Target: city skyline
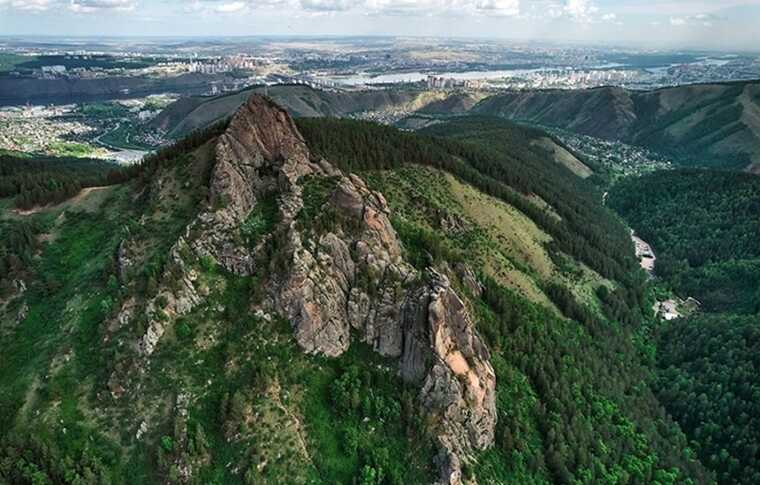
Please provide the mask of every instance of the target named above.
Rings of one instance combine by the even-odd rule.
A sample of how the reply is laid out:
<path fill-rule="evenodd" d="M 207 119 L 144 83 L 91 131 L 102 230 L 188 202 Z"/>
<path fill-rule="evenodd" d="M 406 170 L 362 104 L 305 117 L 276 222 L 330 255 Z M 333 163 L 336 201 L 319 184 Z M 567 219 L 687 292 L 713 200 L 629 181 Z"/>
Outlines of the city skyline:
<path fill-rule="evenodd" d="M 754 34 L 760 19 L 760 0 L 724 0 L 720 1 L 658 0 L 647 2 L 639 0 L 387 0 L 195 0 L 190 2 L 173 0 L 154 2 L 131 0 L 0 0 L 0 33 L 11 36 L 242 36 L 273 35 L 336 36 L 369 35 L 500 38 L 518 41 L 540 41 L 625 45 L 665 48 L 695 48 L 725 50 L 759 50 Z"/>

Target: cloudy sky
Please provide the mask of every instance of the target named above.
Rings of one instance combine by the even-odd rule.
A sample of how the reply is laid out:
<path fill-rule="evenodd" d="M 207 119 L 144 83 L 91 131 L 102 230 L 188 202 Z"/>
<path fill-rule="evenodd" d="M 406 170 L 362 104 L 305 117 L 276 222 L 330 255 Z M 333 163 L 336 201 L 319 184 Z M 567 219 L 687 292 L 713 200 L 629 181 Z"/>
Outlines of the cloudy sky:
<path fill-rule="evenodd" d="M 693 47 L 760 51 L 760 0 L 0 0 L 0 35 L 202 35 L 211 36 L 291 34 L 370 35 L 407 35 L 471 37 L 495 37 L 520 40 L 528 39 L 668 47 Z"/>

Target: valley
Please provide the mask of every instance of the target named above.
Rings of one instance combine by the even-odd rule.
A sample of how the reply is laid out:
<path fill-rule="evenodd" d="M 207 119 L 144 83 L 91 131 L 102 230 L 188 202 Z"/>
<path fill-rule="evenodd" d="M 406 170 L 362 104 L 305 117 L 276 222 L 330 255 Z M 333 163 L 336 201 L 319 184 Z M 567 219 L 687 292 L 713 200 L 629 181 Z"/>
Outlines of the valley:
<path fill-rule="evenodd" d="M 2 152 L 20 154 L 29 153 L 37 155 L 104 159 L 126 164 L 138 162 L 146 153 L 168 143 L 163 134 L 146 124 L 176 98 L 162 96 L 106 102 L 62 105 L 13 107 L 0 109 L 0 148 Z"/>

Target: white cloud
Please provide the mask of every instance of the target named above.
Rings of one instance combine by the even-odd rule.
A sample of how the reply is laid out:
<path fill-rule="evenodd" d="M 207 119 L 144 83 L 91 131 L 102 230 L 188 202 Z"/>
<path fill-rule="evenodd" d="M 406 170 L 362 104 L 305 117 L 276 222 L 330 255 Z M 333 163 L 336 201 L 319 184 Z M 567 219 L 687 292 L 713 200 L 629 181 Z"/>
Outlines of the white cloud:
<path fill-rule="evenodd" d="M 474 7 L 477 12 L 487 15 L 508 16 L 516 16 L 520 14 L 520 0 L 480 0 L 475 3 Z"/>
<path fill-rule="evenodd" d="M 275 7 L 280 8 L 285 8 L 292 11 L 297 5 L 295 0 L 194 0 L 184 5 L 183 11 L 187 13 L 192 13 L 204 15 L 219 14 L 228 14 L 248 12 L 258 9 Z"/>
<path fill-rule="evenodd" d="M 617 17 L 614 13 L 603 16 L 591 0 L 355 0 L 195 0 L 185 5 L 184 11 L 207 14 L 243 11 L 252 11 L 273 7 L 293 13 L 303 11 L 314 14 L 347 12 L 352 11 L 378 16 L 439 16 L 454 15 L 488 17 L 520 17 L 532 19 L 547 19 L 566 18 L 577 22 L 590 23 L 602 21 L 617 21 Z M 219 4 L 224 1 L 228 3 Z"/>
<path fill-rule="evenodd" d="M 697 26 L 708 27 L 712 27 L 717 22 L 722 20 L 721 17 L 708 13 L 700 13 L 690 16 L 670 17 L 670 26 L 680 27 L 687 26 L 693 27 Z"/>
<path fill-rule="evenodd" d="M 53 1 L 51 0 L 6 0 L 2 1 L 0 0 L 0 7 L 7 6 L 16 10 L 30 12 L 42 12 L 47 10 L 52 7 Z"/>
<path fill-rule="evenodd" d="M 132 11 L 136 8 L 136 4 L 134 0 L 71 0 L 69 6 L 69 10 L 76 13 L 90 13 L 102 11 Z"/>
<path fill-rule="evenodd" d="M 598 12 L 598 8 L 592 4 L 591 0 L 567 0 L 564 10 L 567 15 L 574 20 L 581 22 L 589 22 L 593 20 L 592 16 Z"/>
<path fill-rule="evenodd" d="M 359 5 L 359 2 L 355 0 L 300 0 L 300 6 L 305 10 L 319 12 L 331 12 L 346 11 Z"/>
<path fill-rule="evenodd" d="M 520 0 L 363 0 L 356 3 L 361 5 L 365 10 L 374 15 L 428 16 L 447 15 L 470 15 L 496 17 L 512 17 L 520 15 Z"/>
<path fill-rule="evenodd" d="M 524 16 L 529 19 L 541 21 L 554 20 L 568 20 L 576 23 L 587 24 L 598 23 L 603 21 L 608 22 L 618 22 L 618 15 L 614 13 L 609 13 L 602 14 L 599 9 L 595 4 L 593 0 L 534 0 L 530 5 L 527 12 Z"/>
<path fill-rule="evenodd" d="M 435 5 L 442 2 L 435 2 L 428 0 L 423 0 L 418 2 L 413 0 L 367 0 L 366 5 L 372 14 L 387 15 L 416 15 L 428 13 L 433 13 L 434 9 L 440 11 L 441 5 Z"/>
<path fill-rule="evenodd" d="M 192 13 L 201 12 L 205 7 L 203 3 L 198 0 L 196 0 L 184 6 L 184 11 L 188 13 Z"/>
<path fill-rule="evenodd" d="M 235 1 L 233 2 L 223 3 L 215 7 L 214 10 L 217 13 L 235 13 L 240 12 L 247 9 L 248 4 L 247 6 L 246 2 L 240 1 Z"/>
<path fill-rule="evenodd" d="M 714 21 L 721 20 L 716 15 L 705 13 L 700 13 L 693 16 L 693 20 L 701 24 L 706 27 L 713 27 Z"/>

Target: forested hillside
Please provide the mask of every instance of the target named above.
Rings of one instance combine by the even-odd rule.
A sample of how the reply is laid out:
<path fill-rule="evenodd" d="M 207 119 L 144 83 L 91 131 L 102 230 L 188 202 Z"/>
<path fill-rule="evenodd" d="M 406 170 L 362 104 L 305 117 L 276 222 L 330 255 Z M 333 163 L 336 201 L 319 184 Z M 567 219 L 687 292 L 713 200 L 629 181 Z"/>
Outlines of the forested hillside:
<path fill-rule="evenodd" d="M 617 87 L 607 87 L 584 90 L 553 90 L 517 91 L 487 98 L 471 109 L 472 113 L 502 116 L 506 118 L 562 128 L 582 134 L 644 146 L 672 157 L 683 165 L 738 169 L 758 167 L 760 159 L 760 82 L 735 82 L 731 83 L 679 86 L 648 91 L 630 91 Z"/>
<path fill-rule="evenodd" d="M 550 253 L 562 261 L 562 251 L 582 260 L 593 250 L 580 241 L 600 241 L 599 254 L 611 254 L 587 262 L 599 272 L 619 264 L 620 272 L 609 277 L 619 276 L 625 284 L 614 292 L 603 291 L 604 299 L 579 300 L 552 276 L 541 281 L 542 290 L 570 321 L 558 317 L 547 307 L 527 301 L 521 291 L 512 291 L 487 276 L 479 316 L 479 325 L 495 354 L 495 367 L 502 386 L 498 401 L 500 421 L 495 449 L 483 456 L 474 473 L 492 483 L 583 482 L 681 483 L 690 481 L 674 469 L 665 468 L 655 471 L 650 464 L 656 455 L 664 459 L 668 442 L 687 449 L 677 431 L 658 433 L 670 427 L 656 400 L 646 388 L 633 391 L 635 385 L 650 378 L 632 338 L 648 304 L 643 297 L 626 230 L 600 206 L 594 186 L 548 160 L 547 154 L 528 142 L 545 133 L 493 119 L 462 119 L 433 127 L 420 136 L 365 122 L 323 119 L 299 119 L 297 124 L 314 150 L 345 168 L 365 175 L 368 181 L 385 194 L 399 219 L 394 222 L 409 251 L 430 257 L 420 261 L 477 261 L 481 235 L 469 234 L 467 230 L 447 230 L 438 215 L 443 212 L 464 218 L 468 217 L 435 169 L 442 169 L 522 211 L 557 240 L 586 226 L 588 238 L 578 235 L 578 244 L 550 246 Z M 606 316 L 616 314 L 612 324 L 586 305 L 600 303 Z M 594 441 L 600 434 L 606 437 L 607 454 L 597 447 Z M 605 238 L 594 238 L 590 232 L 604 228 L 608 232 Z M 682 460 L 675 468 L 698 470 Z M 528 195 L 539 196 L 544 206 L 530 202 Z M 710 480 L 703 474 L 691 479 L 698 483 Z M 579 389 L 584 398 L 575 399 L 571 389 Z M 487 252 L 499 252 L 499 242 Z M 429 169 L 412 168 L 417 165 L 435 168 Z M 571 264 L 561 270 L 573 272 Z M 485 267 L 494 264 L 486 258 Z"/>
<path fill-rule="evenodd" d="M 750 174 L 699 170 L 678 170 L 650 174 L 642 177 L 622 180 L 609 195 L 609 204 L 619 212 L 645 240 L 652 244 L 657 254 L 657 273 L 680 295 L 694 297 L 701 301 L 705 311 L 756 314 L 760 309 L 760 279 L 757 272 L 757 266 L 760 259 L 760 178 Z"/>
<path fill-rule="evenodd" d="M 526 214 L 556 238 L 558 248 L 575 256 L 605 276 L 624 280 L 635 266 L 635 261 L 631 256 L 631 242 L 621 225 L 597 202 L 602 196 L 592 184 L 577 177 L 569 170 L 553 162 L 545 150 L 530 142 L 546 136 L 543 131 L 523 127 L 493 118 L 464 118 L 423 130 L 419 136 L 369 122 L 333 119 L 298 119 L 298 126 L 314 150 L 347 170 L 388 169 L 408 164 L 422 164 L 445 169 L 485 192 L 506 201 Z"/>
<path fill-rule="evenodd" d="M 79 193 L 82 188 L 118 184 L 130 177 L 130 171 L 112 163 L 99 160 L 72 158 L 34 157 L 16 157 L 8 155 L 0 155 L 0 198 L 12 197 L 14 206 L 20 209 L 28 209 L 35 206 L 59 203 Z"/>
<path fill-rule="evenodd" d="M 128 181 L 70 203 L 46 208 L 28 216 L 4 213 L 2 222 L 19 226 L 12 239 L 0 232 L 0 255 L 23 249 L 21 281 L 0 297 L 0 480 L 15 483 L 318 483 L 398 484 L 477 479 L 479 483 L 627 483 L 692 484 L 713 483 L 676 423 L 665 412 L 649 386 L 653 378 L 636 331 L 650 304 L 626 228 L 602 203 L 596 187 L 549 157 L 542 145 L 529 142 L 548 135 L 497 120 L 459 120 L 420 136 L 365 122 L 301 119 L 297 124 L 269 100 L 253 96 L 232 119 L 147 159 Z"/>
<path fill-rule="evenodd" d="M 658 378 L 656 388 L 660 399 L 695 444 L 703 463 L 715 470 L 721 484 L 752 484 L 760 481 L 760 410 L 758 398 L 760 391 L 760 363 L 757 359 L 760 325 L 760 177 L 746 174 L 701 170 L 667 171 L 622 181 L 611 193 L 609 201 L 653 247 L 658 257 L 656 271 L 661 283 L 682 297 L 693 296 L 702 302 L 700 314 L 662 325 L 657 341 Z"/>
<path fill-rule="evenodd" d="M 445 107 L 455 109 L 456 101 L 442 105 L 450 97 L 445 93 L 420 90 L 400 90 L 396 89 L 355 91 L 329 91 L 316 89 L 303 85 L 279 85 L 269 87 L 257 86 L 237 92 L 211 98 L 205 97 L 194 97 L 182 98 L 170 106 L 151 122 L 153 126 L 165 130 L 174 138 L 180 138 L 198 129 L 202 129 L 211 124 L 229 117 L 253 94 L 265 94 L 285 108 L 295 117 L 344 116 L 367 111 L 377 111 L 399 109 L 413 111 L 430 105 Z M 458 100 L 459 96 L 450 96 Z"/>
<path fill-rule="evenodd" d="M 496 116 L 528 123 L 565 129 L 580 134 L 642 146 L 672 158 L 682 166 L 759 170 L 760 162 L 760 83 L 753 81 L 679 86 L 648 91 L 631 91 L 617 87 L 571 90 L 532 90 L 508 92 L 488 96 L 481 92 L 454 92 L 407 89 L 372 90 L 347 92 L 319 90 L 300 85 L 286 85 L 270 87 L 253 87 L 239 92 L 211 98 L 184 98 L 171 105 L 152 122 L 153 126 L 167 131 L 172 137 L 177 138 L 230 116 L 253 93 L 265 93 L 297 117 L 346 117 L 364 113 L 375 113 L 392 120 L 397 113 L 407 113 L 406 126 L 413 128 L 456 115 Z"/>

